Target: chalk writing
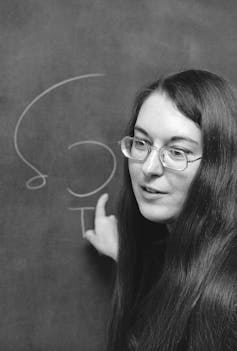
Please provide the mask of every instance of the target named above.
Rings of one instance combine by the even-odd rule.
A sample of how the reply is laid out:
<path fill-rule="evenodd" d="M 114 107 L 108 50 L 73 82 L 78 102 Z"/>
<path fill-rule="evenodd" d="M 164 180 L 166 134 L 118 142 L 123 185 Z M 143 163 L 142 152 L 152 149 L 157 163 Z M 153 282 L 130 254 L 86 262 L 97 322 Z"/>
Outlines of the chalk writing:
<path fill-rule="evenodd" d="M 95 194 L 104 188 L 110 182 L 113 177 L 116 170 L 116 158 L 112 150 L 106 145 L 100 142 L 91 140 L 87 140 L 85 141 L 79 141 L 74 143 L 68 147 L 69 150 L 75 147 L 77 147 L 84 144 L 94 144 L 99 146 L 103 148 L 108 151 L 111 155 L 113 159 L 113 167 L 111 172 L 109 176 L 105 182 L 101 185 L 95 189 L 89 192 L 85 193 L 79 193 L 74 191 L 68 187 L 67 189 L 69 193 L 77 197 L 84 198 L 82 197 L 87 197 Z"/>
<path fill-rule="evenodd" d="M 48 175 L 42 172 L 35 166 L 30 162 L 25 157 L 20 150 L 18 143 L 18 139 L 19 129 L 23 119 L 36 102 L 49 93 L 57 88 L 74 81 L 89 78 L 100 77 L 104 75 L 100 73 L 93 73 L 79 76 L 75 76 L 65 80 L 59 82 L 51 86 L 47 89 L 42 92 L 38 95 L 29 103 L 20 116 L 17 122 L 14 133 L 14 146 L 17 154 L 23 162 L 38 174 L 26 181 L 26 187 L 31 190 L 36 190 L 45 187 Z M 100 147 L 106 150 L 112 157 L 113 162 L 112 169 L 107 179 L 99 186 L 97 188 L 85 193 L 80 193 L 73 190 L 69 187 L 67 187 L 67 191 L 73 196 L 79 198 L 83 198 L 88 197 L 95 194 L 107 186 L 112 179 L 115 173 L 117 165 L 116 164 L 116 158 L 114 153 L 110 147 L 103 143 L 98 141 L 92 140 L 86 140 L 82 141 L 78 141 L 68 146 L 68 150 L 87 144 L 92 144 Z M 93 207 L 68 207 L 69 210 L 76 211 L 80 211 L 82 236 L 84 236 L 85 232 L 85 212 L 90 211 L 96 209 Z"/>
<path fill-rule="evenodd" d="M 33 170 L 35 171 L 37 175 L 29 179 L 26 183 L 26 187 L 31 190 L 41 189 L 46 184 L 46 180 L 48 176 L 47 174 L 43 173 L 35 166 L 30 162 L 23 155 L 19 148 L 18 141 L 18 135 L 20 126 L 23 119 L 27 113 L 37 101 L 38 101 L 44 96 L 57 88 L 74 81 L 79 80 L 104 76 L 104 74 L 98 73 L 93 73 L 77 76 L 75 76 L 59 82 L 51 86 L 37 96 L 29 103 L 20 116 L 17 122 L 14 132 L 14 145 L 16 152 L 23 162 Z"/>
<path fill-rule="evenodd" d="M 69 150 L 75 147 L 77 147 L 84 144 L 94 144 L 104 148 L 106 150 L 110 153 L 113 159 L 113 165 L 112 170 L 109 176 L 105 182 L 101 185 L 95 189 L 89 192 L 85 193 L 79 193 L 74 191 L 68 187 L 67 190 L 71 195 L 81 198 L 90 196 L 95 194 L 104 188 L 112 179 L 116 170 L 116 158 L 112 150 L 106 145 L 100 142 L 91 140 L 86 140 L 88 141 L 79 141 L 74 143 L 68 147 Z M 96 209 L 93 207 L 70 207 L 67 209 L 74 211 L 75 211 L 79 210 L 81 215 L 81 224 L 82 236 L 84 236 L 85 232 L 85 211 L 92 210 Z"/>
<path fill-rule="evenodd" d="M 85 229 L 85 223 L 84 216 L 84 212 L 89 210 L 93 210 L 96 208 L 92 207 L 77 207 L 73 208 L 69 207 L 69 210 L 77 210 L 81 211 L 81 222 L 82 236 L 84 236 L 86 230 Z"/>

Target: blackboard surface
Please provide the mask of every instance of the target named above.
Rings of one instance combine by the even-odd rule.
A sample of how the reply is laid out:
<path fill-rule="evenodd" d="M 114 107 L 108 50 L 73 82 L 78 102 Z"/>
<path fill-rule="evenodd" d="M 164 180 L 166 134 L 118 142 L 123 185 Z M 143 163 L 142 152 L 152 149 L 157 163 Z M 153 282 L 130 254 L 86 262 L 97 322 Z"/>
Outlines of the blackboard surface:
<path fill-rule="evenodd" d="M 237 79 L 236 63 L 237 51 L 237 1 L 167 0 L 137 1 L 133 0 L 121 1 L 102 0 L 98 1 L 50 0 L 11 0 L 0 2 L 0 105 L 0 144 L 1 148 L 0 167 L 1 227 L 0 242 L 0 351 L 44 351 L 77 350 L 90 351 L 103 350 L 105 325 L 108 314 L 111 295 L 114 266 L 111 260 L 100 255 L 82 239 L 83 229 L 93 227 L 93 209 L 99 196 L 104 192 L 109 192 L 108 214 L 115 211 L 117 198 L 121 184 L 122 160 L 117 142 L 121 137 L 130 114 L 132 102 L 138 88 L 162 74 L 192 67 L 207 69 L 223 75 L 236 85 Z"/>

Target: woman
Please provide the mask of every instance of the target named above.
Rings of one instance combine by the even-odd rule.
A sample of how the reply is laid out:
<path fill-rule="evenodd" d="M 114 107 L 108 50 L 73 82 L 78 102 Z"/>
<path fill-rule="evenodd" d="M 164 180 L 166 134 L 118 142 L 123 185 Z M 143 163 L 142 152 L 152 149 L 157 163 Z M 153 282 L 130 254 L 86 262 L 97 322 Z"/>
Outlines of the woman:
<path fill-rule="evenodd" d="M 113 216 L 107 217 L 104 210 L 108 195 L 103 195 L 98 201 L 95 220 L 95 230 L 86 232 L 86 238 L 100 251 L 117 260 L 117 270 L 113 302 L 113 307 L 108 336 L 108 351 L 133 350 L 186 351 L 237 350 L 237 235 L 236 231 L 237 147 L 237 100 L 232 88 L 225 80 L 210 72 L 198 70 L 189 70 L 160 79 L 144 89 L 137 97 L 127 135 L 121 142 L 121 148 L 126 157 L 125 166 L 124 192 L 120 204 L 117 229 L 117 219 Z"/>

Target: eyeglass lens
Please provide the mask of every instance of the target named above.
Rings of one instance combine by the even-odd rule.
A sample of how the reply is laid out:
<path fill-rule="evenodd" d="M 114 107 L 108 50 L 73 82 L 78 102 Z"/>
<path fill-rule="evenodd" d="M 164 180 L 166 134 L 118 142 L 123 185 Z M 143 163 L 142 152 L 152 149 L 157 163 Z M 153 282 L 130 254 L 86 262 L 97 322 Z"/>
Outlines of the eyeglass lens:
<path fill-rule="evenodd" d="M 149 146 L 145 141 L 130 137 L 126 137 L 122 140 L 121 147 L 122 151 L 126 157 L 134 159 L 140 161 L 144 161 L 147 157 L 151 150 Z M 170 148 L 163 148 L 160 153 L 161 161 L 164 166 L 171 169 L 178 170 L 182 170 L 186 168 L 187 164 L 187 160 L 185 154 L 181 151 L 176 149 Z"/>

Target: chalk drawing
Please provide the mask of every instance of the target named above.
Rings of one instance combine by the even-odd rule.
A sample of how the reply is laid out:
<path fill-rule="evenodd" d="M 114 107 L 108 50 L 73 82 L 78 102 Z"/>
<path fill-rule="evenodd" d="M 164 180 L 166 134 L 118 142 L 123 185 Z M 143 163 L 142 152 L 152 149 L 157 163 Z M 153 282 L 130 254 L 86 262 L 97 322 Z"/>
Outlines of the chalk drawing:
<path fill-rule="evenodd" d="M 47 174 L 43 173 L 39 170 L 30 162 L 24 157 L 19 148 L 18 141 L 18 135 L 20 126 L 23 119 L 27 113 L 37 101 L 38 101 L 44 96 L 59 87 L 66 84 L 74 81 L 79 80 L 104 76 L 104 74 L 100 73 L 90 73 L 92 74 L 88 74 L 77 76 L 75 76 L 59 82 L 48 88 L 37 96 L 29 103 L 20 116 L 16 125 L 14 133 L 14 145 L 16 152 L 23 162 L 33 170 L 37 175 L 29 179 L 26 183 L 26 187 L 31 190 L 34 190 L 42 188 L 46 184 L 46 180 L 48 176 Z"/>
<path fill-rule="evenodd" d="M 68 147 L 69 150 L 75 147 L 86 144 L 94 144 L 99 146 L 103 148 L 108 151 L 111 155 L 113 159 L 113 167 L 111 172 L 109 176 L 104 183 L 95 189 L 89 192 L 85 193 L 80 193 L 73 191 L 69 186 L 67 189 L 70 194 L 76 197 L 77 197 L 81 198 L 90 196 L 95 194 L 104 188 L 110 182 L 113 177 L 116 170 L 116 159 L 115 155 L 111 149 L 106 145 L 100 142 L 91 140 L 88 140 L 84 141 L 79 141 L 72 144 Z"/>
<path fill-rule="evenodd" d="M 85 230 L 86 232 L 85 227 L 84 212 L 84 211 L 93 210 L 95 210 L 95 207 L 78 207 L 72 208 L 70 207 L 67 209 L 72 210 L 80 210 L 81 212 L 81 222 L 82 236 L 86 235 L 85 234 Z"/>

